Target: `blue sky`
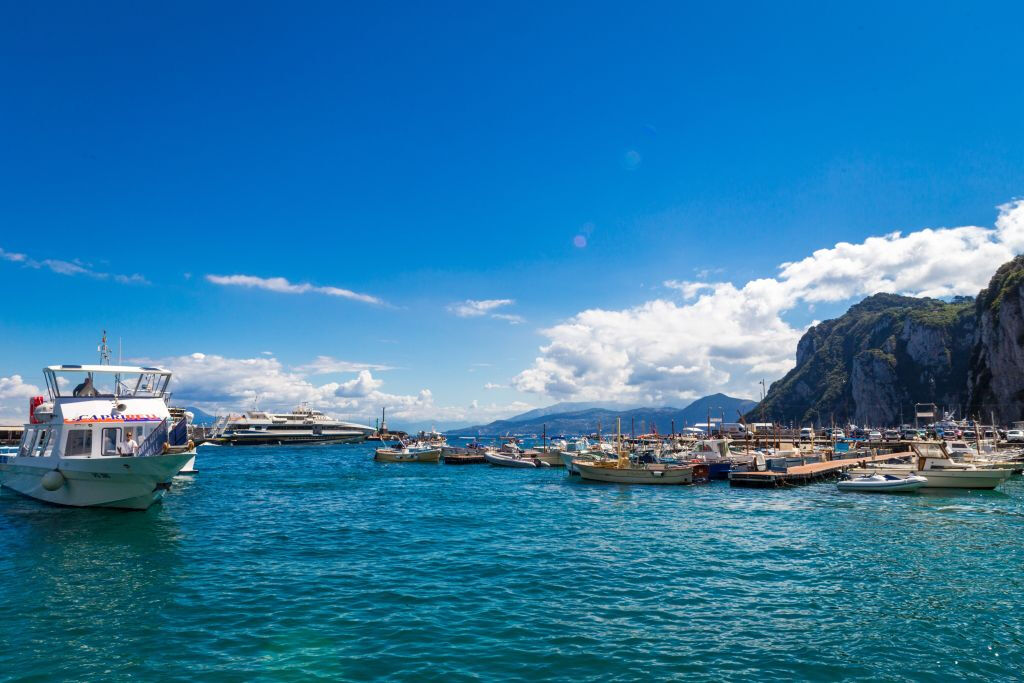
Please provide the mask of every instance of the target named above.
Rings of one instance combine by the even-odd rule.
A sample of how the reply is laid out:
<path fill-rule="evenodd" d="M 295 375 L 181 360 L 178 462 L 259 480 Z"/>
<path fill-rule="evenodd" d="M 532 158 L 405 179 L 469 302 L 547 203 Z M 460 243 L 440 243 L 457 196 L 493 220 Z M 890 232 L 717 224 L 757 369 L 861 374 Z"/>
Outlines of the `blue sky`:
<path fill-rule="evenodd" d="M 387 403 L 410 420 L 473 421 L 559 400 L 600 398 L 677 404 L 717 388 L 753 396 L 758 376 L 783 373 L 804 325 L 834 314 L 876 287 L 937 294 L 973 292 L 1019 244 L 996 220 L 1016 226 L 1012 203 L 1024 186 L 1019 5 L 857 4 L 842 9 L 814 3 L 415 4 L 374 7 L 332 3 L 117 5 L 42 3 L 7 7 L 0 29 L 4 144 L 0 168 L 1 276 L 0 414 L 18 414 L 44 363 L 92 360 L 100 329 L 123 339 L 129 357 L 173 361 L 188 357 L 178 395 L 224 410 L 249 402 L 246 372 L 268 408 L 306 397 L 340 414 L 368 415 Z M 866 247 L 854 253 L 828 252 L 823 272 L 771 294 L 744 285 L 842 242 Z M 901 254 L 875 280 L 857 276 L 829 298 L 814 295 L 837 259 L 871 271 L 877 251 Z M 865 242 L 869 237 L 962 225 L 987 230 L 893 244 Z M 737 319 L 763 304 L 771 351 Z M 208 275 L 286 279 L 263 288 L 214 283 Z M 457 316 L 466 301 L 513 301 L 470 317 Z M 906 282 L 898 275 L 924 257 L 936 266 Z M 326 286 L 372 296 L 383 305 L 323 292 Z M 334 371 L 311 375 L 314 358 L 335 358 Z M 952 244 L 953 254 L 926 245 Z"/>

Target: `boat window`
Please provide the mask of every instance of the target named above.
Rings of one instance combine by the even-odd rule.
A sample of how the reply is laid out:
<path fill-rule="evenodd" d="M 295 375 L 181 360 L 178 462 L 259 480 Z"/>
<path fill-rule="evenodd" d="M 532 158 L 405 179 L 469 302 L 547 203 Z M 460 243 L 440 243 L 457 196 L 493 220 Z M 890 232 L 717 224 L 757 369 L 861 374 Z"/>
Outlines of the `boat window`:
<path fill-rule="evenodd" d="M 68 431 L 67 445 L 65 451 L 65 456 L 87 456 L 92 454 L 92 430 L 88 429 L 76 429 Z"/>
<path fill-rule="evenodd" d="M 50 433 L 50 429 L 42 429 L 35 449 L 34 454 L 37 458 L 43 456 L 49 440 Z"/>
<path fill-rule="evenodd" d="M 37 436 L 37 432 L 35 428 L 30 428 L 25 431 L 20 446 L 18 455 L 23 457 L 31 455 L 33 445 Z"/>
<path fill-rule="evenodd" d="M 102 447 L 101 454 L 105 456 L 118 456 L 117 447 L 118 443 L 121 439 L 121 428 L 104 428 L 102 431 Z"/>

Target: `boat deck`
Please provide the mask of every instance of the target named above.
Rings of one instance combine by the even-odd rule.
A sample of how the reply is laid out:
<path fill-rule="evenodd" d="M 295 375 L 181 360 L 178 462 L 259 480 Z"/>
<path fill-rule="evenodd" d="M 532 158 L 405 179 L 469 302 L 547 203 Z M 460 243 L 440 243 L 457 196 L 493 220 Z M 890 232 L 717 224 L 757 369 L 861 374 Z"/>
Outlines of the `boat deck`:
<path fill-rule="evenodd" d="M 870 462 L 886 461 L 894 458 L 913 457 L 913 452 L 903 452 L 841 459 L 812 463 L 790 467 L 783 471 L 747 472 L 731 472 L 729 478 L 731 486 L 761 488 L 773 488 L 805 485 L 834 478 L 841 472 L 853 467 L 862 466 Z"/>

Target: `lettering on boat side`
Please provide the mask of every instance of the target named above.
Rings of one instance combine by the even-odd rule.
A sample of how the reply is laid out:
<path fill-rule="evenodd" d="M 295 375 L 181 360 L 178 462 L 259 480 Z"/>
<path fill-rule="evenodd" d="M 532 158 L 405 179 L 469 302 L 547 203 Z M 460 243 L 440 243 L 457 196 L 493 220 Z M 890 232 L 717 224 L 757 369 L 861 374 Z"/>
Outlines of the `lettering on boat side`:
<path fill-rule="evenodd" d="M 84 415 L 73 418 L 68 418 L 64 419 L 64 424 L 96 423 L 121 422 L 139 422 L 160 421 L 164 418 L 154 414 L 128 414 L 124 415 Z"/>

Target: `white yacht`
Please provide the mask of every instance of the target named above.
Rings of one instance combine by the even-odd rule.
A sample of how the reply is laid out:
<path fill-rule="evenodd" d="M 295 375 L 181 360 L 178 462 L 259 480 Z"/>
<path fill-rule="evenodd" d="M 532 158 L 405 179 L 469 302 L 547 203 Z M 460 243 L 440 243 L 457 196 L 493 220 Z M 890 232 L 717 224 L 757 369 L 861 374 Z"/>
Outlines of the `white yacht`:
<path fill-rule="evenodd" d="M 361 442 L 376 430 L 372 427 L 337 420 L 302 404 L 289 413 L 272 413 L 260 410 L 248 411 L 243 415 L 220 418 L 214 428 L 209 442 L 227 445 L 275 445 L 332 442 L 344 443 Z"/>
<path fill-rule="evenodd" d="M 100 365 L 55 365 L 43 369 L 50 401 L 39 397 L 31 402 L 30 418 L 16 454 L 0 454 L 0 483 L 16 492 L 50 503 L 81 507 L 94 506 L 145 510 L 164 496 L 173 478 L 196 454 L 183 423 L 173 424 L 166 404 L 171 373 L 161 368 Z"/>

